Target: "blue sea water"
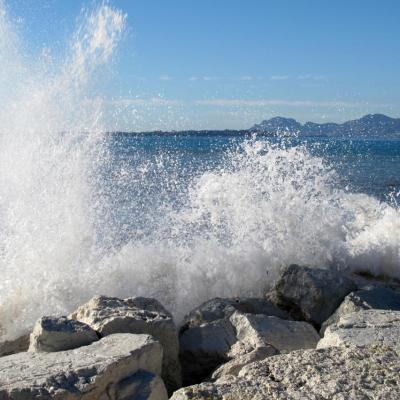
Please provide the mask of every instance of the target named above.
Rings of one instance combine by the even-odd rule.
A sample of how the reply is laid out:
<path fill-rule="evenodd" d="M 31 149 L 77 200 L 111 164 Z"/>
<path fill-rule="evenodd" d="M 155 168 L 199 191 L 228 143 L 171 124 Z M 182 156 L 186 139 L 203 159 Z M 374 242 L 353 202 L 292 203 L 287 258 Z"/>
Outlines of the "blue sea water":
<path fill-rule="evenodd" d="M 387 201 L 391 195 L 397 193 L 400 189 L 400 138 L 347 138 L 317 137 L 275 138 L 258 136 L 257 140 L 272 143 L 285 142 L 285 146 L 292 146 L 305 145 L 311 154 L 325 158 L 325 162 L 337 170 L 341 178 L 341 184 L 355 191 L 372 195 L 383 201 Z M 154 159 L 158 156 L 169 156 L 169 166 L 175 173 L 182 174 L 182 179 L 187 178 L 187 174 L 192 175 L 219 165 L 228 151 L 249 139 L 248 135 L 240 137 L 234 134 L 209 135 L 205 134 L 113 134 L 112 146 L 116 156 L 116 160 L 128 162 L 133 165 L 145 159 Z"/>
<path fill-rule="evenodd" d="M 225 132 L 220 134 L 113 134 L 109 143 L 113 157 L 111 178 L 113 182 L 111 195 L 116 206 L 115 212 L 119 221 L 124 221 L 125 227 L 134 221 L 134 227 L 144 231 L 154 229 L 154 216 L 159 214 L 166 204 L 177 208 L 185 203 L 190 186 L 205 173 L 212 171 L 223 171 L 230 162 L 231 154 L 243 152 L 243 143 L 252 142 L 264 143 L 286 149 L 298 147 L 306 149 L 308 157 L 319 157 L 327 169 L 336 171 L 336 176 L 332 185 L 349 193 L 361 193 L 366 194 L 396 207 L 400 191 L 400 138 L 370 138 L 296 137 L 270 137 L 264 136 L 250 137 L 246 135 L 229 134 Z M 117 185 L 116 174 L 121 178 L 121 186 Z M 129 179 L 123 180 L 124 171 Z M 285 174 L 291 174 L 289 169 Z"/>

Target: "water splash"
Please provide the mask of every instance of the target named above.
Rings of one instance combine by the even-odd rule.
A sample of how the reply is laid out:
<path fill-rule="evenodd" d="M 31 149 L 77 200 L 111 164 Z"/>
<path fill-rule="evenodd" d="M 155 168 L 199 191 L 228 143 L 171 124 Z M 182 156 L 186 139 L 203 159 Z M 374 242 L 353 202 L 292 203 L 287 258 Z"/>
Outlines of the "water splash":
<path fill-rule="evenodd" d="M 78 276 L 88 278 L 90 261 L 98 257 L 99 247 L 96 242 L 98 234 L 94 226 L 100 224 L 104 204 L 99 201 L 98 188 L 95 172 L 107 161 L 102 125 L 102 100 L 90 98 L 89 84 L 101 66 L 108 62 L 124 28 L 126 16 L 106 4 L 89 13 L 75 35 L 65 60 L 57 70 L 42 67 L 41 61 L 27 61 L 21 54 L 18 37 L 14 32 L 4 4 L 0 1 L 0 64 L 6 66 L 0 70 L 0 128 L 1 132 L 0 143 L 0 263 L 3 279 L 0 285 L 1 302 L 0 307 L 0 321 L 7 334 L 12 335 L 32 323 L 41 312 L 64 312 L 76 294 L 85 288 L 85 281 L 75 280 Z"/>
<path fill-rule="evenodd" d="M 366 195 L 353 193 L 339 189 L 337 173 L 322 158 L 313 156 L 305 146 L 294 146 L 252 140 L 226 153 L 222 164 L 191 179 L 186 196 L 186 201 L 176 209 L 170 203 L 157 218 L 150 235 L 139 240 L 131 240 L 115 254 L 103 259 L 105 270 L 110 272 L 108 284 L 115 294 L 128 295 L 133 292 L 158 298 L 173 310 L 178 319 L 187 311 L 204 301 L 215 296 L 261 296 L 274 279 L 280 267 L 294 263 L 327 268 L 360 270 L 400 277 L 400 214 L 399 209 Z M 123 280 L 123 276 L 132 276 L 132 281 Z M 150 173 L 146 170 L 144 182 Z M 155 173 L 162 174 L 163 167 Z"/>
<path fill-rule="evenodd" d="M 193 174 L 188 166 L 183 167 L 179 154 L 163 151 L 153 160 L 145 159 L 138 163 L 119 165 L 113 157 L 103 134 L 101 99 L 91 99 L 89 88 L 99 68 L 111 60 L 127 19 L 121 12 L 105 5 L 86 15 L 72 41 L 65 60 L 57 71 L 26 63 L 3 4 L 0 0 L 0 82 L 0 271 L 0 323 L 4 337 L 13 337 L 29 328 L 39 316 L 47 314 L 66 314 L 95 294 L 126 296 L 143 295 L 157 298 L 173 311 L 178 319 L 191 308 L 212 297 L 221 296 L 262 295 L 281 266 L 294 263 L 331 268 L 361 269 L 400 277 L 400 217 L 398 208 L 365 195 L 339 189 L 337 173 L 322 158 L 313 156 L 304 146 L 274 145 L 253 139 L 224 153 L 223 161 Z M 153 203 L 144 204 L 148 191 L 155 195 Z M 164 184 L 159 186 L 153 176 L 162 177 Z M 144 213 L 145 229 L 137 223 Z M 188 168 L 185 178 L 180 177 L 181 168 Z"/>

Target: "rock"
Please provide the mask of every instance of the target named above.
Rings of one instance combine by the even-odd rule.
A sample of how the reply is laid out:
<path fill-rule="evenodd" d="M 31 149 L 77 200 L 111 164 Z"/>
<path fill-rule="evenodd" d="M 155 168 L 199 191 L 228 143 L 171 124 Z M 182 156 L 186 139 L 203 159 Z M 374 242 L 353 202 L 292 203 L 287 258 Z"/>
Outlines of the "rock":
<path fill-rule="evenodd" d="M 102 296 L 98 296 L 93 298 L 88 302 L 77 309 L 71 316 L 72 319 L 80 321 L 89 325 L 102 336 L 106 336 L 115 333 L 133 333 L 137 334 L 144 333 L 148 334 L 159 340 L 164 350 L 162 378 L 170 392 L 181 386 L 181 370 L 179 360 L 179 349 L 178 332 L 171 315 L 157 300 L 148 298 L 139 297 L 124 299 Z"/>
<path fill-rule="evenodd" d="M 308 321 L 318 327 L 335 311 L 347 294 L 357 289 L 357 287 L 353 281 L 338 272 L 325 269 L 312 268 L 293 264 L 284 269 L 280 277 L 276 283 L 272 292 L 268 293 L 266 297 L 279 307 L 288 311 L 293 318 Z"/>
<path fill-rule="evenodd" d="M 93 342 L 99 340 L 97 333 L 89 326 L 81 322 L 69 319 L 66 317 L 41 317 L 36 323 L 30 336 L 30 344 L 28 352 L 52 352 L 72 349 L 91 344 Z"/>
<path fill-rule="evenodd" d="M 305 322 L 285 320 L 272 316 L 252 314 L 244 314 L 236 310 L 229 318 L 224 318 L 187 329 L 180 334 L 181 359 L 184 375 L 184 383 L 188 384 L 200 382 L 209 376 L 215 368 L 230 360 L 253 351 L 259 347 L 273 347 L 276 352 L 286 352 L 301 348 L 312 348 L 316 346 L 320 337 L 313 327 Z"/>
<path fill-rule="evenodd" d="M 400 398 L 400 359 L 398 354 L 394 349 L 379 345 L 366 347 L 350 348 L 329 348 L 321 350 L 302 350 L 266 358 L 243 367 L 237 376 L 225 376 L 214 383 L 210 382 L 183 388 L 174 393 L 170 400 L 249 400 L 280 399 L 284 400 L 307 399 L 346 399 L 351 400 L 360 399 L 375 399 L 396 400 Z"/>
<path fill-rule="evenodd" d="M 166 389 L 162 380 L 159 376 L 149 372 L 140 370 L 137 373 L 115 384 L 112 390 L 110 390 L 110 397 L 105 398 L 128 400 L 156 400 L 167 399 L 167 394 Z"/>
<path fill-rule="evenodd" d="M 180 336 L 180 358 L 182 366 L 183 382 L 184 386 L 204 381 L 213 371 L 213 370 L 230 359 L 228 355 L 232 347 L 237 341 L 234 328 L 230 320 L 225 318 L 185 330 Z"/>
<path fill-rule="evenodd" d="M 346 274 L 350 279 L 354 281 L 357 286 L 359 290 L 365 289 L 382 288 L 388 288 L 399 291 L 400 289 L 400 279 L 385 275 L 375 275 L 368 271 L 355 271 Z"/>
<path fill-rule="evenodd" d="M 377 344 L 375 343 L 384 344 L 390 346 L 398 346 L 400 335 L 400 311 L 374 310 L 365 310 L 342 316 L 336 324 L 331 325 L 326 329 L 325 334 L 318 344 L 318 348 L 322 348 L 334 346 L 358 345 Z"/>
<path fill-rule="evenodd" d="M 224 376 L 230 375 L 237 376 L 244 366 L 253 362 L 257 361 L 262 360 L 267 357 L 273 356 L 279 354 L 278 350 L 272 346 L 261 346 L 263 347 L 258 347 L 248 353 L 241 355 L 239 355 L 234 358 L 221 366 L 213 372 L 212 376 L 212 380 L 216 380 Z"/>
<path fill-rule="evenodd" d="M 381 287 L 353 292 L 346 296 L 344 300 L 332 316 L 328 318 L 328 320 L 323 323 L 321 327 L 321 333 L 323 334 L 328 326 L 338 322 L 341 317 L 351 313 L 363 310 L 370 309 L 396 310 L 400 310 L 400 293 L 389 288 Z"/>
<path fill-rule="evenodd" d="M 59 399 L 72 400 L 76 399 L 97 400 L 139 398 L 157 400 L 167 400 L 167 393 L 157 376 L 161 372 L 162 346 L 149 335 L 115 334 L 86 346 L 77 349 L 50 353 L 22 353 L 0 358 L 0 400 L 31 399 Z M 150 393 L 145 397 L 134 397 L 138 393 Z"/>
<path fill-rule="evenodd" d="M 187 329 L 189 327 L 198 326 L 204 323 L 207 323 L 231 316 L 236 310 L 247 314 L 261 314 L 275 316 L 284 319 L 291 319 L 287 312 L 280 309 L 270 301 L 266 299 L 254 298 L 214 298 L 202 304 L 197 308 L 190 312 L 184 319 L 181 330 Z"/>
<path fill-rule="evenodd" d="M 320 338 L 318 334 L 311 324 L 301 321 L 285 320 L 272 316 L 245 314 L 236 312 L 229 318 L 235 329 L 238 342 L 235 346 L 239 343 L 246 350 L 239 353 L 242 354 L 260 346 L 270 345 L 277 349 L 280 353 L 285 353 L 299 349 L 304 349 L 315 348 Z"/>
<path fill-rule="evenodd" d="M 29 347 L 29 337 L 30 337 L 29 333 L 26 333 L 14 339 L 0 341 L 0 357 L 27 351 Z"/>

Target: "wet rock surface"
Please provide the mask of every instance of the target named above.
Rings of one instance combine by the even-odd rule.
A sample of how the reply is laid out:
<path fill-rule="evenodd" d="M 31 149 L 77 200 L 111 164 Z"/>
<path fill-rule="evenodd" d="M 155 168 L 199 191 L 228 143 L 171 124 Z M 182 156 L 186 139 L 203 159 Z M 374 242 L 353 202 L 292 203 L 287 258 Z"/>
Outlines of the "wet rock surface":
<path fill-rule="evenodd" d="M 340 304 L 346 295 L 357 289 L 356 284 L 349 278 L 338 272 L 325 269 L 312 268 L 293 264 L 283 270 L 281 275 L 271 292 L 267 294 L 267 298 L 279 307 L 287 311 L 295 319 L 307 321 L 318 327 L 327 320 Z"/>

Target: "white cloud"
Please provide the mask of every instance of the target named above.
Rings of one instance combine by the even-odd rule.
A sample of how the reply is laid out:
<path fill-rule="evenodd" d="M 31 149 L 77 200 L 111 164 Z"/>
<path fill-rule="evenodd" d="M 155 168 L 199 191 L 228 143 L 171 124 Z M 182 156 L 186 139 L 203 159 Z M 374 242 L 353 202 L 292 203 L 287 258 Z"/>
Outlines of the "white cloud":
<path fill-rule="evenodd" d="M 163 75 L 159 77 L 160 80 L 165 81 L 171 81 L 173 78 L 171 76 L 167 75 Z"/>
<path fill-rule="evenodd" d="M 339 101 L 324 101 L 302 100 L 268 99 L 228 99 L 224 98 L 214 99 L 206 99 L 187 101 L 172 99 L 167 99 L 162 97 L 138 98 L 127 98 L 117 99 L 109 102 L 113 105 L 121 107 L 137 106 L 156 107 L 192 106 L 234 107 L 267 107 L 272 106 L 295 107 L 336 108 L 342 107 L 343 108 L 359 107 L 363 104 L 353 102 Z"/>
<path fill-rule="evenodd" d="M 115 100 L 111 101 L 113 105 L 122 107 L 137 106 L 175 106 L 183 104 L 179 100 L 167 99 L 159 97 L 154 97 L 152 98 L 146 98 L 148 99 L 140 98 L 127 98 Z"/>
<path fill-rule="evenodd" d="M 297 78 L 297 79 L 302 80 L 321 80 L 325 79 L 325 76 L 323 75 L 307 74 L 303 74 L 305 75 L 299 75 Z"/>
<path fill-rule="evenodd" d="M 216 106 L 228 107 L 231 106 L 241 106 L 254 107 L 275 106 L 300 107 L 356 107 L 360 105 L 356 103 L 352 103 L 337 101 L 322 101 L 300 100 L 291 100 L 269 99 L 254 99 L 256 100 L 248 99 L 250 100 L 242 99 L 208 99 L 204 100 L 198 100 L 195 102 L 197 105 Z"/>
<path fill-rule="evenodd" d="M 243 76 L 239 78 L 241 79 L 239 80 L 247 81 L 255 79 L 251 76 Z"/>
<path fill-rule="evenodd" d="M 291 77 L 288 75 L 274 75 L 269 78 L 272 80 L 276 80 L 274 81 L 283 80 L 287 80 Z"/>
<path fill-rule="evenodd" d="M 193 77 L 189 77 L 189 81 L 209 81 L 218 80 L 219 78 L 215 76 L 191 76 Z"/>

